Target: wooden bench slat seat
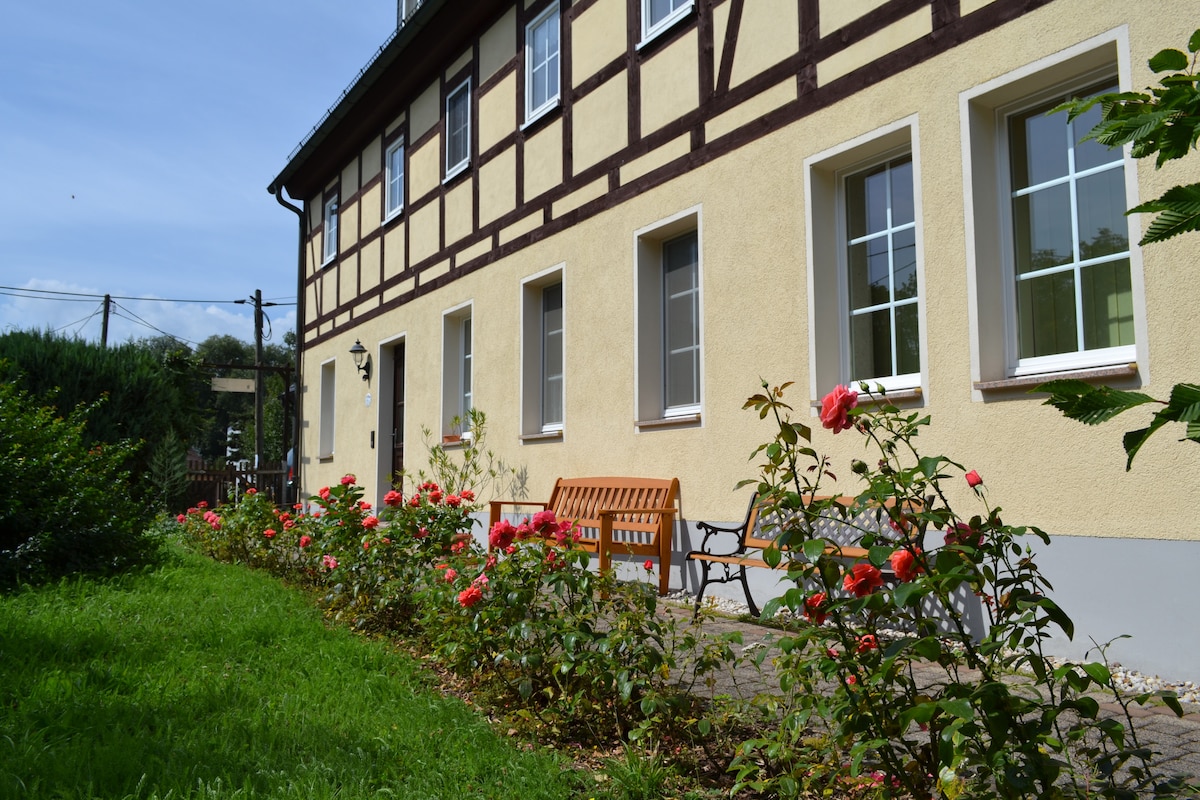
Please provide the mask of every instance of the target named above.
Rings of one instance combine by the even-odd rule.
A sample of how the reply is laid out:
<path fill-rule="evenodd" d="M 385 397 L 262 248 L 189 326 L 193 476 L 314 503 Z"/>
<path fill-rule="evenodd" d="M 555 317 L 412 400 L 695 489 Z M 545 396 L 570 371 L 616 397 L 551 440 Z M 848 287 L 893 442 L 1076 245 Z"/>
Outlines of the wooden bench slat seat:
<path fill-rule="evenodd" d="M 760 519 L 761 505 L 757 494 L 751 498 L 744 521 L 738 526 L 720 526 L 705 522 L 698 523 L 697 527 L 705 532 L 700 548 L 686 553 L 685 560 L 699 563 L 701 570 L 701 581 L 696 593 L 695 610 L 699 612 L 707 586 L 711 583 L 740 582 L 750 611 L 755 616 L 760 616 L 760 611 L 749 589 L 746 568 L 772 568 L 759 554 L 774 544 L 774 536 L 762 532 L 772 527 L 772 521 Z M 832 501 L 834 514 L 822 516 L 817 525 L 816 535 L 829 541 L 823 550 L 826 555 L 856 561 L 868 559 L 867 548 L 836 542 L 837 537 L 847 530 L 856 530 L 855 526 L 875 528 L 887 518 L 882 509 L 866 509 L 859 513 L 854 520 L 846 520 L 836 513 L 836 506 L 850 507 L 855 498 L 842 496 L 812 498 Z M 736 535 L 737 539 L 733 549 L 722 552 L 714 551 L 714 541 L 722 534 Z M 777 568 L 786 569 L 789 563 L 786 553 Z M 713 576 L 713 565 L 719 565 L 720 575 Z M 891 576 L 890 570 L 884 568 L 885 577 Z"/>
<path fill-rule="evenodd" d="M 560 478 L 555 483 L 549 501 L 491 501 L 489 530 L 501 519 L 506 507 L 552 509 L 559 520 L 572 520 L 580 529 L 579 545 L 598 556 L 599 569 L 608 570 L 613 553 L 657 558 L 659 567 L 659 595 L 666 595 L 668 586 L 674 524 L 678 508 L 679 482 L 677 478 L 664 479 L 627 477 Z"/>

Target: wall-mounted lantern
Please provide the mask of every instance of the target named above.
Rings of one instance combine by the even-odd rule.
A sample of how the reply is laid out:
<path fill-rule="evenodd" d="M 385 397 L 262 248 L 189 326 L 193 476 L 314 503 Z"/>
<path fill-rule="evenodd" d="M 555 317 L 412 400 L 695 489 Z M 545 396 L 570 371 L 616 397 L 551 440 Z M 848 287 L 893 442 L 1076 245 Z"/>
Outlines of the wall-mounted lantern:
<path fill-rule="evenodd" d="M 349 351 L 353 358 L 356 368 L 362 373 L 362 378 L 365 382 L 370 380 L 371 366 L 371 361 L 370 356 L 367 350 L 357 338 L 355 344 L 351 347 Z"/>

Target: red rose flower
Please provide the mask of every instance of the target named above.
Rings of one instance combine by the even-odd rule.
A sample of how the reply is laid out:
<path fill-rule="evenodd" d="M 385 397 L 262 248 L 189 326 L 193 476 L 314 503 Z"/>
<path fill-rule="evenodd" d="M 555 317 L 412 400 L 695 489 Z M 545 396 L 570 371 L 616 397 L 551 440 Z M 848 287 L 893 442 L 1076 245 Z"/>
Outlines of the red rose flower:
<path fill-rule="evenodd" d="M 827 615 L 827 595 L 823 592 L 818 592 L 811 595 L 805 599 L 804 604 L 803 616 L 815 625 L 820 625 L 825 622 Z"/>
<path fill-rule="evenodd" d="M 307 535 L 302 535 L 299 539 L 298 543 L 300 548 L 306 548 L 310 546 L 312 542 L 312 538 Z"/>
<path fill-rule="evenodd" d="M 911 581 L 915 576 L 924 570 L 915 558 L 921 553 L 920 548 L 914 548 L 910 550 L 905 548 L 894 551 L 890 558 L 891 563 L 898 580 L 904 582 Z"/>
<path fill-rule="evenodd" d="M 475 496 L 474 492 L 468 489 L 465 489 L 460 492 L 461 499 L 465 501 L 470 502 L 475 500 Z"/>
<path fill-rule="evenodd" d="M 832 430 L 835 434 L 852 427 L 848 412 L 857 406 L 857 393 L 840 384 L 823 398 L 820 418 L 824 427 Z"/>
<path fill-rule="evenodd" d="M 882 585 L 882 576 L 879 569 L 868 563 L 859 563 L 854 565 L 853 569 L 845 574 L 843 588 L 858 597 L 862 597 L 871 593 Z"/>
<path fill-rule="evenodd" d="M 648 559 L 644 562 L 643 567 L 648 573 L 653 571 L 653 560 Z"/>
<path fill-rule="evenodd" d="M 460 506 L 461 502 L 461 496 L 454 494 L 446 495 L 445 500 L 446 505 L 453 508 Z"/>
<path fill-rule="evenodd" d="M 458 574 L 456 570 L 452 568 L 448 568 L 444 570 L 443 577 L 446 583 L 452 582 L 456 579 Z"/>
<path fill-rule="evenodd" d="M 205 501 L 199 501 L 197 505 L 197 508 L 202 509 L 208 508 L 208 503 Z"/>
<path fill-rule="evenodd" d="M 264 537 L 268 539 L 273 539 L 277 532 L 273 529 L 266 529 L 263 533 Z"/>
<path fill-rule="evenodd" d="M 433 504 L 438 504 L 441 500 L 444 494 L 438 489 L 435 488 L 429 492 L 428 497 L 429 501 Z"/>
<path fill-rule="evenodd" d="M 379 519 L 375 516 L 368 516 L 363 519 L 362 524 L 364 528 L 369 529 L 373 529 L 377 527 L 379 523 Z"/>
<path fill-rule="evenodd" d="M 384 500 L 385 505 L 390 506 L 399 506 L 403 501 L 403 497 L 401 493 L 394 490 L 385 493 Z"/>
<path fill-rule="evenodd" d="M 328 500 L 330 496 L 330 491 L 329 487 L 322 487 L 318 492 L 318 494 L 322 500 Z"/>
<path fill-rule="evenodd" d="M 186 515 L 181 513 L 176 518 L 178 523 L 184 523 L 186 520 Z"/>
<path fill-rule="evenodd" d="M 976 470 L 972 470 L 966 473 L 965 478 L 969 486 L 973 488 L 980 486 L 983 482 Z"/>
<path fill-rule="evenodd" d="M 870 634 L 867 634 L 860 637 L 856 649 L 857 653 L 862 654 L 874 649 L 878 649 L 878 643 L 876 637 Z"/>
<path fill-rule="evenodd" d="M 481 590 L 477 585 L 473 584 L 458 594 L 458 603 L 464 608 L 469 608 L 480 602 L 484 598 Z"/>
<path fill-rule="evenodd" d="M 254 488 L 252 487 L 247 489 L 246 494 L 251 496 L 255 495 L 258 491 Z"/>
<path fill-rule="evenodd" d="M 341 485 L 345 486 L 354 484 L 356 481 L 356 477 L 352 474 L 347 474 L 342 477 L 340 481 Z"/>

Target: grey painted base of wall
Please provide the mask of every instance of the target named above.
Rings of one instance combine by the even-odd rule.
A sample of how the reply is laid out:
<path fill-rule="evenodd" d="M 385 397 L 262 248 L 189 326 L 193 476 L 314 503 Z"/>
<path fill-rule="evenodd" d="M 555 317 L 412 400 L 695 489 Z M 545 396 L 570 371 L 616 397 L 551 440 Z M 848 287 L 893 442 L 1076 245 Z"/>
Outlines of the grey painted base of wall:
<path fill-rule="evenodd" d="M 1082 658 L 1098 644 L 1126 635 L 1132 637 L 1112 642 L 1107 658 L 1146 675 L 1157 675 L 1170 681 L 1200 681 L 1200 542 L 1058 536 L 1047 547 L 1034 539 L 1036 564 L 1054 588 L 1050 595 L 1076 624 L 1073 641 L 1060 634 L 1049 641 L 1048 653 L 1065 658 Z M 701 579 L 698 565 L 685 562 L 685 553 L 698 548 L 702 537 L 689 520 L 677 524 L 669 587 L 695 593 Z M 791 584 L 778 573 L 762 568 L 747 570 L 750 589 L 760 607 L 771 598 L 782 595 Z M 745 602 L 740 583 L 710 584 L 705 594 Z M 640 559 L 621 564 L 621 559 L 613 559 L 622 577 L 644 579 Z M 983 618 L 979 608 L 967 608 L 970 619 L 981 626 Z"/>

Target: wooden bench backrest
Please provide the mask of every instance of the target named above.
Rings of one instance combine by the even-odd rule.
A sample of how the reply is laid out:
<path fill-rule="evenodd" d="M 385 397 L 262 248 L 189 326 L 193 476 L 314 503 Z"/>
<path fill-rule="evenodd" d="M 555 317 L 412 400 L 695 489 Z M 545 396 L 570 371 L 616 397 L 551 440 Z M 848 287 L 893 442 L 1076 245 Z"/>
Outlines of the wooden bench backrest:
<path fill-rule="evenodd" d="M 852 519 L 845 519 L 836 507 L 830 507 L 819 517 L 813 536 L 806 538 L 821 538 L 833 544 L 844 546 L 857 546 L 865 530 L 891 533 L 887 512 L 881 507 L 861 509 Z M 767 514 L 755 497 L 748 525 L 745 529 L 744 539 L 745 549 L 767 549 L 773 545 L 775 538 L 783 531 L 778 514 Z M 848 508 L 852 506 L 855 498 L 846 496 L 816 498 L 821 500 L 830 499 L 835 503 Z M 893 499 L 884 505 L 890 508 L 896 503 Z"/>
<path fill-rule="evenodd" d="M 596 538 L 586 529 L 599 529 L 601 510 L 636 509 L 612 515 L 614 531 L 656 534 L 663 531 L 663 514 L 642 509 L 675 508 L 679 487 L 678 479 L 663 479 L 616 477 L 599 477 L 595 478 L 558 478 L 546 507 L 554 510 L 557 518 L 574 520 L 584 530 L 584 538 Z"/>

